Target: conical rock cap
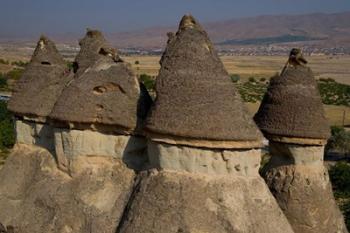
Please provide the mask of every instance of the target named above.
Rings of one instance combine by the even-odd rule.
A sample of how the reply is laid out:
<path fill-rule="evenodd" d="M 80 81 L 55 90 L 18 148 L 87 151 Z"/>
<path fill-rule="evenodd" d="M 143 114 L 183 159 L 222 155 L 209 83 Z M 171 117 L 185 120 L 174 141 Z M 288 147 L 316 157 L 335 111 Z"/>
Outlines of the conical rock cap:
<path fill-rule="evenodd" d="M 99 58 L 80 75 L 75 75 L 74 79 L 70 84 L 63 92 L 49 117 L 56 121 L 74 124 L 79 127 L 79 125 L 89 125 L 102 126 L 100 125 L 114 126 L 118 133 L 128 134 L 132 132 L 142 123 L 142 119 L 146 118 L 147 112 L 152 101 L 147 91 L 141 87 L 136 76 L 132 71 L 130 65 L 120 60 L 117 61 L 107 53 L 99 55 L 104 57 Z M 86 50 L 86 54 L 91 53 Z"/>
<path fill-rule="evenodd" d="M 76 76 L 82 74 L 86 69 L 94 64 L 97 60 L 105 58 L 105 50 L 109 50 L 111 54 L 115 55 L 116 51 L 112 47 L 106 40 L 102 33 L 100 31 L 96 30 L 87 29 L 85 37 L 78 42 L 81 48 L 74 62 L 75 68 L 77 72 Z"/>
<path fill-rule="evenodd" d="M 290 66 L 282 74 L 271 79 L 270 84 L 259 109 L 255 117 L 255 121 L 267 138 L 271 138 L 273 136 L 277 136 L 294 138 L 317 139 L 327 139 L 330 135 L 330 128 L 326 118 L 318 88 L 317 83 L 310 68 L 302 66 Z"/>
<path fill-rule="evenodd" d="M 161 59 L 161 68 L 156 83 L 156 89 L 157 97 L 154 105 L 147 120 L 146 129 L 152 140 L 178 144 L 215 148 L 234 148 L 253 147 L 259 145 L 262 138 L 261 134 L 242 102 L 240 96 L 212 45 L 207 34 L 192 16 L 183 16 L 176 35 L 170 34 L 167 47 Z"/>
<path fill-rule="evenodd" d="M 54 43 L 44 36 L 42 36 L 39 40 L 30 62 L 26 67 L 22 76 L 16 84 L 11 98 L 9 101 L 8 106 L 9 110 L 15 113 L 16 115 L 32 117 L 44 117 L 48 116 L 66 84 L 72 77 L 69 73 L 69 71 L 63 58 L 58 52 Z"/>

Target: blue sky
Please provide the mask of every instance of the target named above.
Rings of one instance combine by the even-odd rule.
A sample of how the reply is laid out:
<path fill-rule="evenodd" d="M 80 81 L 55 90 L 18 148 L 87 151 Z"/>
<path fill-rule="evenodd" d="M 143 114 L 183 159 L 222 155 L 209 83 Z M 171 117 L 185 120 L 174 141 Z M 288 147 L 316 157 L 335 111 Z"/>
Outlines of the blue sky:
<path fill-rule="evenodd" d="M 191 13 L 202 22 L 207 22 L 227 19 L 270 14 L 298 14 L 318 12 L 333 12 L 350 11 L 350 0 L 245 0 L 241 1 L 229 0 L 117 0 L 1 0 L 0 17 L 0 35 L 21 36 L 28 36 L 35 35 L 42 32 L 47 33 L 77 33 L 77 31 L 84 31 L 86 27 L 98 28 L 106 32 L 129 31 L 154 26 L 171 25 L 175 25 L 183 14 L 187 13 Z"/>

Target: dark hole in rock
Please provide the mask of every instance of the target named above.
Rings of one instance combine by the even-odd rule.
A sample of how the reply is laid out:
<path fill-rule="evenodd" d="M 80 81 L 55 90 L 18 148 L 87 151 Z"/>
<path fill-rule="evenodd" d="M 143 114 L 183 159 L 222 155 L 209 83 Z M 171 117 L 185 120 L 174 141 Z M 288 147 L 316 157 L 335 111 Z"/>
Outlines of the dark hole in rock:
<path fill-rule="evenodd" d="M 73 72 L 76 73 L 79 68 L 79 66 L 77 62 L 73 62 L 72 64 Z"/>
<path fill-rule="evenodd" d="M 51 65 L 51 63 L 46 61 L 41 62 L 42 65 Z"/>
<path fill-rule="evenodd" d="M 103 105 L 97 104 L 96 107 L 97 112 L 98 111 L 102 111 L 104 109 Z"/>

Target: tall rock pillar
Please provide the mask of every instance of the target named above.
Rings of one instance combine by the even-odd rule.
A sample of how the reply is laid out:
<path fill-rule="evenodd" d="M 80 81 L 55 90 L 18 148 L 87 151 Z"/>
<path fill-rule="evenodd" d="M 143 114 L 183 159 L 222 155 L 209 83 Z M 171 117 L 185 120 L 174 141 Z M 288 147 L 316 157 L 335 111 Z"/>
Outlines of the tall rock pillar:
<path fill-rule="evenodd" d="M 256 122 L 270 143 L 271 159 L 264 169 L 264 178 L 292 226 L 295 232 L 302 233 L 314 233 L 347 232 L 343 219 L 334 199 L 327 171 L 323 164 L 324 146 L 329 136 L 329 126 L 325 116 L 320 95 L 318 90 L 316 81 L 311 70 L 298 62 L 298 56 L 302 55 L 294 52 L 299 50 L 293 49 L 289 60 L 289 64 L 283 71 L 281 75 L 272 78 L 267 92 L 255 117 Z"/>
<path fill-rule="evenodd" d="M 157 97 L 146 122 L 146 134 L 149 138 L 148 155 L 153 169 L 143 177 L 132 197 L 118 232 L 168 233 L 207 232 L 223 233 L 246 232 L 264 233 L 273 232 L 293 232 L 289 224 L 262 178 L 257 174 L 260 164 L 262 135 L 250 117 L 212 45 L 206 33 L 191 15 L 183 17 L 176 35 L 170 34 L 166 50 L 161 59 L 161 68 L 156 84 Z"/>

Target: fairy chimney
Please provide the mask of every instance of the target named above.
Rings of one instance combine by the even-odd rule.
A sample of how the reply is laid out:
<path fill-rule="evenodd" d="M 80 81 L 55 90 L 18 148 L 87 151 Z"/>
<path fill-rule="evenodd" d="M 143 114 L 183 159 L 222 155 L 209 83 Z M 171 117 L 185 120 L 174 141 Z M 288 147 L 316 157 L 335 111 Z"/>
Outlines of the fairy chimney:
<path fill-rule="evenodd" d="M 22 76 L 16 84 L 11 98 L 8 105 L 8 109 L 15 114 L 16 133 L 17 143 L 24 144 L 34 144 L 53 151 L 54 149 L 52 128 L 46 123 L 47 117 L 52 110 L 54 105 L 61 93 L 67 83 L 72 78 L 64 60 L 57 50 L 53 42 L 43 35 L 38 42 L 30 62 L 26 67 Z"/>
<path fill-rule="evenodd" d="M 214 232 L 218 233 L 241 232 L 292 232 L 290 225 L 258 173 L 261 155 L 260 151 L 262 135 L 249 115 L 223 66 L 206 33 L 192 16 L 184 16 L 180 24 L 178 32 L 170 38 L 161 60 L 161 68 L 156 83 L 157 98 L 146 121 L 146 134 L 149 138 L 148 155 L 153 169 L 147 173 L 144 173 L 124 220 L 119 226 L 119 232 L 160 232 Z"/>
<path fill-rule="evenodd" d="M 146 144 L 142 132 L 143 121 L 146 116 L 148 109 L 152 101 L 146 90 L 141 88 L 136 76 L 131 70 L 130 65 L 116 58 L 115 50 L 105 44 L 97 49 L 91 45 L 100 44 L 101 33 L 94 30 L 92 35 L 98 35 L 95 42 L 91 37 L 91 32 L 89 30 L 86 37 L 81 41 L 86 41 L 89 37 L 89 43 L 82 43 L 81 53 L 77 57 L 79 66 L 74 79 L 62 93 L 55 106 L 50 116 L 55 125 L 56 153 L 60 159 L 63 166 L 67 166 L 67 161 L 81 155 L 87 155 L 110 156 L 123 159 L 132 168 L 140 167 L 142 162 L 142 157 Z M 127 161 L 133 157 L 135 157 L 135 161 Z M 86 69 L 82 74 L 79 69 Z M 86 58 L 81 54 L 89 54 Z M 83 64 L 91 64 L 87 68 Z M 80 64 L 81 58 L 84 62 Z"/>
<path fill-rule="evenodd" d="M 255 117 L 255 121 L 270 143 L 271 159 L 264 169 L 264 178 L 292 226 L 295 232 L 306 233 L 347 232 L 343 218 L 335 202 L 332 191 L 327 170 L 323 164 L 324 146 L 330 134 L 329 125 L 324 112 L 316 81 L 310 68 L 305 66 L 306 62 L 300 63 L 295 61 L 295 50 L 292 51 L 286 66 L 280 75 L 273 77 L 259 109 Z"/>

